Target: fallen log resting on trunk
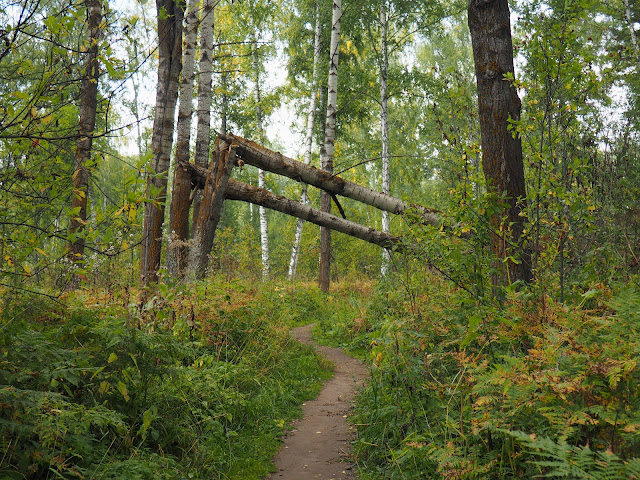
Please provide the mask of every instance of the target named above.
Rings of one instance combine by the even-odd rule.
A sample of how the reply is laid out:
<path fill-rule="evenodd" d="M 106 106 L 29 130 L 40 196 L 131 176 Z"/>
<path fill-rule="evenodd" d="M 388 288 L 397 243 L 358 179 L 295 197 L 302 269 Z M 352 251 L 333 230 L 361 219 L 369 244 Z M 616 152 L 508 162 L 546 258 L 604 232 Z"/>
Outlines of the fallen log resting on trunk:
<path fill-rule="evenodd" d="M 237 157 L 244 163 L 312 185 L 334 195 L 344 196 L 395 214 L 402 214 L 411 209 L 415 209 L 422 218 L 423 223 L 437 227 L 441 226 L 441 218 L 437 210 L 413 204 L 408 204 L 397 198 L 367 188 L 345 180 L 330 173 L 286 157 L 280 153 L 272 151 L 251 141 L 235 135 L 218 133 L 218 137 L 230 144 L 237 145 Z"/>
<path fill-rule="evenodd" d="M 241 182 L 229 179 L 226 186 L 225 199 L 243 201 L 272 209 L 339 232 L 355 237 L 384 248 L 392 248 L 401 251 L 405 250 L 400 238 L 385 233 L 344 219 L 321 211 L 299 202 Z M 208 170 L 190 163 L 189 168 L 193 184 L 201 189 L 205 184 Z"/>
<path fill-rule="evenodd" d="M 311 223 L 361 239 L 384 248 L 392 248 L 402 251 L 403 249 L 400 238 L 359 224 L 313 208 L 298 201 L 281 196 L 248 184 L 230 179 L 227 188 L 225 196 L 229 200 L 235 200 L 248 202 L 300 218 Z"/>

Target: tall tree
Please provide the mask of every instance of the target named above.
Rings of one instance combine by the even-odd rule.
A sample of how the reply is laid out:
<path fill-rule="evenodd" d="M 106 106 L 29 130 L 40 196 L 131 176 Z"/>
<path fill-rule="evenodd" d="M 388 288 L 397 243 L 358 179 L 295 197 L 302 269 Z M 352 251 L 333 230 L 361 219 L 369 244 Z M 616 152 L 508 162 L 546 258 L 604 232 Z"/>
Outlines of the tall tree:
<path fill-rule="evenodd" d="M 481 131 L 482 163 L 488 191 L 495 195 L 495 201 L 505 208 L 497 208 L 492 217 L 491 247 L 496 257 L 492 279 L 494 285 L 504 285 L 520 280 L 527 282 L 532 279 L 531 258 L 524 234 L 524 211 L 526 203 L 526 193 L 521 138 L 513 132 L 512 124 L 520 119 L 521 103 L 513 82 L 514 74 L 513 51 L 508 0 L 468 0 L 468 20 L 472 43 L 478 94 L 478 106 Z"/>
<path fill-rule="evenodd" d="M 320 18 L 320 9 L 319 2 L 316 0 L 315 7 L 314 51 L 311 85 L 311 91 L 309 97 L 309 108 L 307 118 L 304 159 L 304 164 L 310 164 L 312 154 L 313 138 L 316 108 L 318 95 L 318 67 L 320 59 L 320 45 L 322 29 Z M 296 273 L 300 249 L 300 244 L 302 236 L 304 221 L 299 218 L 296 223 L 296 227 L 293 246 L 290 258 L 288 274 L 290 278 L 295 277 Z M 306 204 L 308 200 L 307 188 L 307 184 L 303 184 L 300 202 Z"/>
<path fill-rule="evenodd" d="M 196 136 L 196 146 L 194 164 L 204 167 L 208 167 L 210 149 L 211 123 L 212 86 L 213 60 L 215 7 L 219 0 L 204 0 L 201 31 L 199 71 L 198 80 L 198 99 L 197 114 L 198 120 Z M 197 219 L 202 197 L 202 193 L 199 189 L 194 196 L 193 205 L 193 220 Z"/>
<path fill-rule="evenodd" d="M 258 60 L 258 47 L 255 35 L 252 42 L 252 65 L 254 73 L 254 88 L 253 90 L 254 96 L 257 133 L 261 144 L 265 143 L 265 137 L 263 123 L 263 114 L 261 104 L 261 85 L 260 66 Z M 259 214 L 261 247 L 262 275 L 263 279 L 268 278 L 270 269 L 269 244 L 268 229 L 267 212 L 265 206 L 259 206 Z M 264 189 L 266 185 L 265 173 L 262 169 L 258 169 L 258 187 Z"/>
<path fill-rule="evenodd" d="M 382 0 L 380 7 L 380 23 L 381 27 L 380 48 L 380 66 L 379 70 L 380 92 L 380 120 L 382 151 L 382 192 L 386 194 L 390 194 L 390 169 L 389 160 L 390 156 L 389 145 L 388 102 L 388 80 L 389 58 L 387 35 L 388 27 L 387 0 Z M 383 276 L 388 273 L 390 261 L 390 251 L 387 249 L 383 249 L 383 256 L 381 270 Z M 390 219 L 389 212 L 382 211 L 382 230 L 385 234 L 390 232 Z"/>
<path fill-rule="evenodd" d="M 327 94 L 327 109 L 324 144 L 321 150 L 321 168 L 332 173 L 335 142 L 337 107 L 338 68 L 340 35 L 340 22 L 342 14 L 341 0 L 333 0 L 329 71 Z M 331 230 L 325 227 L 321 227 L 320 263 L 319 268 L 319 286 L 322 291 L 328 292 L 330 284 L 331 240 Z M 321 197 L 321 210 L 327 213 L 331 212 L 331 197 L 323 191 Z"/>
<path fill-rule="evenodd" d="M 169 170 L 171 149 L 173 142 L 174 120 L 180 72 L 182 67 L 182 31 L 184 13 L 181 0 L 156 0 L 158 37 L 158 67 L 155 114 L 151 145 L 153 155 L 147 177 L 147 188 L 146 195 L 148 199 L 145 209 L 141 258 L 141 278 L 144 283 L 156 281 L 161 258 L 162 234 L 166 201 L 167 175 Z"/>
<path fill-rule="evenodd" d="M 169 236 L 167 248 L 167 270 L 170 275 L 182 277 L 186 267 L 187 253 L 187 243 L 189 231 L 189 218 L 191 183 L 185 167 L 190 161 L 190 145 L 193 108 L 193 94 L 195 75 L 195 60 L 197 33 L 200 22 L 200 9 L 198 0 L 189 0 L 184 23 L 184 39 L 182 51 L 182 61 L 183 65 L 181 78 L 177 126 L 177 132 L 174 173 L 170 211 Z"/>
<path fill-rule="evenodd" d="M 635 31 L 634 24 L 632 16 L 631 7 L 629 0 L 623 0 L 624 7 L 625 13 L 625 18 L 626 22 L 629 32 L 634 52 L 637 58 L 637 61 L 640 62 L 640 46 L 638 40 L 637 35 Z"/>
<path fill-rule="evenodd" d="M 73 262 L 78 263 L 83 262 L 85 244 L 82 232 L 87 221 L 87 204 L 89 173 L 86 165 L 92 153 L 92 141 L 96 120 L 98 89 L 98 81 L 100 73 L 100 63 L 98 59 L 102 17 L 102 0 L 85 0 L 88 17 L 88 32 L 85 63 L 85 69 L 81 87 L 78 136 L 73 182 L 72 217 L 70 222 L 69 257 Z"/>

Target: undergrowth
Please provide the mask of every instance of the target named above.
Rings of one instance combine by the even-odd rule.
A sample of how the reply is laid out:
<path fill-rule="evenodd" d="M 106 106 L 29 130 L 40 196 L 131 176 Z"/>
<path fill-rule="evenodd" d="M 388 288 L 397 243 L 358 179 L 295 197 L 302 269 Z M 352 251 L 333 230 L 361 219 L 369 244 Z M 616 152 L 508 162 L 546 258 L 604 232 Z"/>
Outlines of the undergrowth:
<path fill-rule="evenodd" d="M 137 303 L 129 291 L 85 291 L 60 303 L 45 303 L 42 298 L 19 298 L 4 302 L 0 337 L 0 479 L 92 478 L 97 479 L 261 479 L 273 468 L 270 462 L 288 422 L 299 413 L 298 405 L 316 395 L 323 380 L 330 376 L 329 369 L 312 350 L 292 341 L 288 335 L 288 323 L 314 321 L 320 313 L 322 302 L 305 302 L 320 296 L 312 289 L 286 291 L 294 310 L 282 309 L 281 291 L 259 291 L 239 282 L 210 282 L 191 287 L 164 284 Z M 296 307 L 298 301 L 308 307 L 302 311 Z"/>
<path fill-rule="evenodd" d="M 640 293 L 628 288 L 615 294 L 600 285 L 585 294 L 581 305 L 571 308 L 555 303 L 546 297 L 525 291 L 509 293 L 503 306 L 475 300 L 444 281 L 430 275 L 381 283 L 366 300 L 360 299 L 350 315 L 336 315 L 320 324 L 319 334 L 328 342 L 346 345 L 359 352 L 372 368 L 369 386 L 360 394 L 352 421 L 359 427 L 354 449 L 363 479 L 481 479 L 538 478 L 589 479 L 640 479 Z"/>

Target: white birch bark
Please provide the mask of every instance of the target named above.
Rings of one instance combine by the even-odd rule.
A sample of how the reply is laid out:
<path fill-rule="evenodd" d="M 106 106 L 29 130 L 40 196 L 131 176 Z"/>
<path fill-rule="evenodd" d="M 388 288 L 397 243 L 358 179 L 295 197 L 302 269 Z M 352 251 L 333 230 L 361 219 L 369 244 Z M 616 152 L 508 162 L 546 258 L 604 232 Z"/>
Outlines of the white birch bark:
<path fill-rule="evenodd" d="M 254 99 L 256 106 L 256 115 L 258 135 L 262 144 L 265 144 L 265 139 L 263 125 L 263 116 L 261 107 L 260 80 L 260 74 L 258 60 L 257 43 L 254 35 L 253 40 L 252 55 L 253 67 L 255 75 L 254 90 Z M 261 246 L 262 274 L 263 280 L 267 280 L 269 276 L 270 266 L 268 234 L 267 211 L 263 206 L 259 206 L 259 213 L 260 230 Z M 261 169 L 258 170 L 258 187 L 264 189 L 265 187 L 265 172 Z"/>
<path fill-rule="evenodd" d="M 314 40 L 314 54 L 312 75 L 311 96 L 310 94 L 305 143 L 304 163 L 309 165 L 311 160 L 313 140 L 313 132 L 315 120 L 315 113 L 317 102 L 318 91 L 317 82 L 317 75 L 320 53 L 321 28 L 319 8 L 319 4 L 316 2 L 316 16 Z M 299 217 L 296 223 L 295 235 L 290 260 L 288 274 L 289 278 L 295 278 L 299 256 L 304 220 Z M 305 205 L 308 200 L 307 191 L 309 186 L 305 183 L 302 187 L 300 202 Z"/>
<path fill-rule="evenodd" d="M 294 180 L 307 183 L 332 194 L 347 197 L 395 214 L 402 214 L 411 208 L 415 209 L 425 224 L 430 224 L 438 228 L 442 225 L 442 220 L 438 211 L 430 208 L 414 204 L 407 204 L 400 199 L 384 194 L 345 180 L 328 172 L 294 160 L 241 137 L 233 135 L 219 134 L 220 139 L 229 144 L 237 145 L 237 155 L 247 165 L 252 165 L 270 172 L 285 176 Z"/>
<path fill-rule="evenodd" d="M 233 179 L 229 179 L 225 191 L 225 198 L 229 200 L 237 200 L 253 203 L 291 215 L 330 229 L 335 230 L 385 248 L 396 248 L 401 252 L 407 248 L 401 243 L 401 239 L 342 218 L 314 209 L 295 200 L 287 198 Z"/>
<path fill-rule="evenodd" d="M 198 96 L 196 146 L 194 160 L 195 164 L 206 168 L 209 162 L 210 144 L 211 118 L 210 112 L 212 101 L 212 80 L 214 37 L 214 11 L 217 0 L 204 0 L 201 24 L 199 70 L 197 98 Z M 198 190 L 195 194 L 193 202 L 193 222 L 192 231 L 195 231 L 195 221 L 198 217 L 199 210 L 202 199 L 202 192 Z"/>
<path fill-rule="evenodd" d="M 381 25 L 381 43 L 380 86 L 381 108 L 380 118 L 382 147 L 382 193 L 389 195 L 390 191 L 389 138 L 388 113 L 388 63 L 389 65 L 388 54 L 387 31 L 388 26 L 387 9 L 386 0 L 382 0 L 381 5 L 380 21 Z M 382 257 L 381 275 L 384 276 L 388 273 L 390 262 L 390 251 L 383 248 Z M 382 211 L 382 231 L 388 234 L 390 231 L 390 216 L 388 211 Z"/>
<path fill-rule="evenodd" d="M 172 197 L 170 212 L 170 225 L 167 252 L 167 270 L 170 275 L 177 277 L 179 270 L 185 267 L 180 260 L 185 256 L 185 244 L 188 234 L 188 205 L 186 215 L 183 214 L 184 207 L 177 204 L 188 201 L 189 191 L 182 188 L 180 192 L 175 188 L 181 183 L 185 183 L 184 179 L 180 182 L 179 175 L 184 171 L 179 168 L 180 163 L 188 163 L 190 155 L 190 142 L 193 108 L 193 94 L 195 74 L 195 51 L 198 27 L 200 22 L 198 0 L 189 0 L 184 21 L 184 40 L 182 52 L 183 68 L 180 89 L 177 126 L 176 153 L 174 176 L 174 191 Z"/>
<path fill-rule="evenodd" d="M 634 27 L 634 25 L 631 14 L 631 10 L 629 0 L 623 0 L 624 5 L 625 9 L 625 18 L 630 32 L 631 40 L 635 53 L 639 58 L 636 60 L 640 61 L 640 48 Z"/>
<path fill-rule="evenodd" d="M 333 0 L 331 41 L 327 95 L 327 110 L 324 146 L 321 150 L 321 167 L 328 172 L 333 172 L 333 164 L 337 108 L 337 93 L 339 52 L 341 9 L 341 0 Z M 329 291 L 330 279 L 331 237 L 331 230 L 322 226 L 321 231 L 320 264 L 319 269 L 319 285 L 321 290 L 325 292 Z M 327 193 L 323 192 L 321 198 L 321 211 L 328 213 L 331 209 L 331 199 Z"/>

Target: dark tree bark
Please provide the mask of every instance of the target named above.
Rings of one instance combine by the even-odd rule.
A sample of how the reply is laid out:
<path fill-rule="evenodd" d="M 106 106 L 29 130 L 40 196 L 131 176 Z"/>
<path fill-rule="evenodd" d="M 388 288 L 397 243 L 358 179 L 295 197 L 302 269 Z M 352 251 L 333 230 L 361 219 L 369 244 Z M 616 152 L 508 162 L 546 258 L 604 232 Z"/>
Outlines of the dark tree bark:
<path fill-rule="evenodd" d="M 68 248 L 69 258 L 75 263 L 81 263 L 84 257 L 85 243 L 82 233 L 87 220 L 87 202 L 89 173 L 85 165 L 91 156 L 93 131 L 95 127 L 96 116 L 99 72 L 98 47 L 101 30 L 100 26 L 102 19 L 102 0 L 86 0 L 88 15 L 88 43 L 85 62 L 85 74 L 82 79 L 78 129 L 79 137 L 76 149 L 76 155 L 73 179 L 73 189 L 72 208 L 75 213 L 71 216 L 69 232 L 71 237 Z"/>
<path fill-rule="evenodd" d="M 524 234 L 524 218 L 521 214 L 526 206 L 526 194 L 521 139 L 509 128 L 510 122 L 519 120 L 521 105 L 516 89 L 504 75 L 514 74 L 512 41 L 510 23 L 510 14 L 507 0 L 468 0 L 468 20 L 472 42 L 477 82 L 482 151 L 483 170 L 488 190 L 495 193 L 499 201 L 507 206 L 492 217 L 491 247 L 497 258 L 493 278 L 494 285 L 504 285 L 520 280 L 527 282 L 532 279 L 531 258 Z M 500 261 L 514 257 L 517 261 Z"/>
<path fill-rule="evenodd" d="M 204 277 L 208 263 L 208 257 L 212 248 L 216 229 L 220 219 L 227 186 L 230 181 L 230 175 L 236 160 L 236 146 L 223 143 L 217 143 L 213 159 L 204 179 L 204 183 L 199 183 L 203 189 L 202 200 L 189 253 L 189 277 L 200 279 Z M 194 165 L 188 164 L 192 172 L 203 172 L 204 168 Z M 203 178 L 201 173 L 199 181 L 202 182 Z"/>
<path fill-rule="evenodd" d="M 147 180 L 146 196 L 151 200 L 146 204 L 143 229 L 141 260 L 141 278 L 144 284 L 156 281 L 161 258 L 162 232 L 166 202 L 167 177 L 173 140 L 174 122 L 179 80 L 182 62 L 182 33 L 184 12 L 181 0 L 156 0 L 159 44 L 158 49 L 158 76 L 155 114 L 152 137 L 152 147 L 153 155 Z"/>
<path fill-rule="evenodd" d="M 172 276 L 182 278 L 186 270 L 187 256 L 187 242 L 189 234 L 189 220 L 191 184 L 184 165 L 190 162 L 190 149 L 191 129 L 193 113 L 193 95 L 195 75 L 195 58 L 197 34 L 200 20 L 198 0 L 189 0 L 184 21 L 184 39 L 182 49 L 182 68 L 179 97 L 174 172 L 169 220 L 169 232 L 166 259 L 167 273 Z"/>

